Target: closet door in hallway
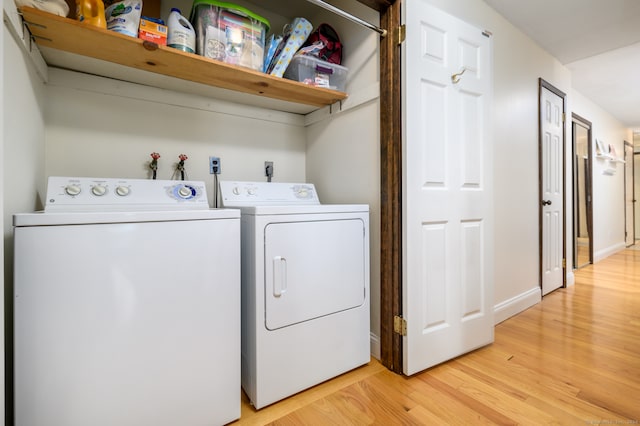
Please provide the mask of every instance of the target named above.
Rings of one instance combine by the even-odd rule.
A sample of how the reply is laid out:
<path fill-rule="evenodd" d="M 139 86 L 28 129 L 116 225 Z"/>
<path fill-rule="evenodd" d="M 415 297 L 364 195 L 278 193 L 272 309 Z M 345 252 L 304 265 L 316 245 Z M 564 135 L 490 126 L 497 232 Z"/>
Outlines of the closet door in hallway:
<path fill-rule="evenodd" d="M 492 73 L 491 39 L 488 34 L 430 5 L 424 0 L 407 0 L 403 9 L 403 21 L 406 26 L 406 39 L 403 45 L 403 95 L 405 123 L 403 146 L 403 262 L 403 318 L 406 322 L 406 334 L 403 338 L 403 372 L 408 375 L 453 358 L 493 341 L 493 293 L 492 144 L 490 136 L 490 116 Z"/>
<path fill-rule="evenodd" d="M 540 187 L 541 231 L 541 268 L 542 294 L 544 295 L 564 285 L 564 166 L 564 131 L 565 115 L 564 94 L 541 80 L 540 95 Z"/>

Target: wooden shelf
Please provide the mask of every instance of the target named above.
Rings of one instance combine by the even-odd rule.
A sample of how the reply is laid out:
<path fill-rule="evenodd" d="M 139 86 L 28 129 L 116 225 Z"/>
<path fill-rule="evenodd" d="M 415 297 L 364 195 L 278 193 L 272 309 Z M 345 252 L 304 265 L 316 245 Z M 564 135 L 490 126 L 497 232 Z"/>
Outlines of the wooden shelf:
<path fill-rule="evenodd" d="M 28 7 L 20 8 L 24 20 L 38 46 L 105 61 L 136 69 L 242 93 L 317 107 L 329 105 L 347 99 L 346 93 L 328 89 L 309 86 L 302 83 L 269 75 L 246 68 L 240 67 L 159 45 L 110 31 L 85 25 L 75 20 L 62 17 Z M 78 66 L 72 65 L 68 68 L 81 71 Z M 48 56 L 43 52 L 44 60 L 50 63 Z"/>

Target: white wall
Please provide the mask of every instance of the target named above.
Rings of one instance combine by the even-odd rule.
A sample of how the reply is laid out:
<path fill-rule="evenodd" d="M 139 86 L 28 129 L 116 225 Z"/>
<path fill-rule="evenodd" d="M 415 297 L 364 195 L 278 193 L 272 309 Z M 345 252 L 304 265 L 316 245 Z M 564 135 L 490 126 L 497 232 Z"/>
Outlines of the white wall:
<path fill-rule="evenodd" d="M 208 158 L 213 155 L 220 157 L 222 169 L 221 179 L 264 180 L 264 160 L 274 161 L 275 170 L 274 181 L 299 181 L 305 179 L 305 131 L 301 117 L 291 114 L 273 114 L 263 110 L 185 94 L 168 93 L 158 89 L 60 70 L 52 70 L 46 96 L 46 175 L 148 178 L 149 172 L 150 152 L 160 152 L 158 179 L 171 179 L 180 153 L 188 156 L 185 166 L 189 179 L 205 181 L 212 203 L 213 181 L 209 173 Z"/>
<path fill-rule="evenodd" d="M 3 258 L 5 293 L 10 296 L 12 292 L 12 262 L 13 258 L 12 215 L 17 212 L 32 211 L 39 207 L 38 194 L 44 187 L 44 122 L 41 108 L 44 92 L 42 83 L 14 41 L 12 36 L 3 24 L 2 46 L 3 50 L 2 61 L 2 118 L 3 122 L 2 135 L 2 191 L 4 254 Z M 8 322 L 5 331 L 10 337 L 12 324 Z M 8 380 L 13 375 L 10 369 L 4 372 Z M 11 394 L 9 394 L 8 405 L 12 403 Z M 11 360 L 11 353 L 5 353 L 6 357 Z M 7 314 L 11 317 L 11 310 L 7 309 Z"/>
<path fill-rule="evenodd" d="M 624 205 L 625 201 L 624 186 L 624 163 L 611 163 L 604 159 L 597 159 L 594 154 L 593 165 L 593 233 L 594 263 L 625 247 L 625 226 Z M 632 131 L 580 93 L 574 90 L 571 94 L 571 103 L 573 112 L 592 122 L 592 143 L 595 144 L 596 139 L 601 140 L 607 145 L 612 145 L 615 149 L 618 158 L 624 159 L 624 141 L 631 142 L 633 137 Z M 604 174 L 605 169 L 612 169 L 616 171 L 613 175 Z M 595 145 L 592 150 L 595 154 Z"/>
<path fill-rule="evenodd" d="M 5 237 L 12 234 L 12 213 L 31 211 L 41 207 L 38 195 L 45 189 L 44 172 L 45 151 L 44 146 L 44 123 L 43 112 L 44 86 L 27 59 L 15 43 L 11 35 L 3 27 L 4 33 L 4 76 L 3 116 L 4 122 L 3 147 L 4 151 L 3 171 L 4 179 L 4 215 Z"/>

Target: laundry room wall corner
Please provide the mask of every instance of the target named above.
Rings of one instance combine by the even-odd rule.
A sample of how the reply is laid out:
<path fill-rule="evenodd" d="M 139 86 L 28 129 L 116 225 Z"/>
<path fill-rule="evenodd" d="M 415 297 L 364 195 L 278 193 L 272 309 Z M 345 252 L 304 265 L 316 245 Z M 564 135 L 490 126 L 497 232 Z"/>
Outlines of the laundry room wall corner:
<path fill-rule="evenodd" d="M 306 181 L 315 184 L 322 203 L 331 204 L 369 204 L 370 236 L 370 303 L 371 353 L 373 357 L 380 359 L 380 230 L 381 226 L 380 209 L 380 105 L 379 96 L 370 96 L 367 101 L 350 109 L 331 114 L 326 118 L 306 127 Z M 380 38 L 378 34 L 350 23 L 335 27 L 349 49 L 349 55 L 345 57 L 345 65 L 349 68 L 348 91 L 352 94 L 369 93 L 370 89 L 380 83 Z M 376 25 L 380 23 L 380 13 L 359 3 L 356 7 L 358 16 Z"/>
<path fill-rule="evenodd" d="M 4 383 L 5 399 L 5 415 L 3 419 L 8 424 L 13 424 L 12 409 L 12 393 L 6 391 L 12 387 L 12 320 L 13 268 L 13 236 L 12 217 L 14 213 L 29 211 L 42 207 L 41 194 L 44 194 L 44 120 L 41 106 L 44 96 L 44 85 L 35 70 L 30 59 L 26 58 L 3 21 L 1 62 L 2 96 L 2 156 L 2 176 L 0 180 L 2 188 L 2 215 L 3 243 L 4 311 L 5 372 Z"/>
<path fill-rule="evenodd" d="M 380 181 L 378 172 L 380 169 L 379 126 L 352 126 L 353 121 L 361 123 L 377 123 L 379 115 L 379 102 L 377 99 L 365 105 L 338 115 L 334 118 L 313 125 L 308 128 L 307 151 L 307 180 L 315 184 L 322 202 L 329 204 L 368 204 L 370 208 L 370 292 L 371 310 L 372 356 L 379 358 L 380 354 L 380 266 Z"/>

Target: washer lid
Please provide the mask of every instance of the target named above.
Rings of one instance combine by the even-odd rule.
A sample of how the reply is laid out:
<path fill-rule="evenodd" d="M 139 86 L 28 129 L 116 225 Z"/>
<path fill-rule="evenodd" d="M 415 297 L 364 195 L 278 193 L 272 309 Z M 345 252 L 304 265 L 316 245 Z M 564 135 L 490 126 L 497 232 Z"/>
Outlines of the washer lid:
<path fill-rule="evenodd" d="M 236 209 L 210 209 L 204 210 L 165 211 L 115 212 L 42 212 L 14 214 L 13 223 L 14 227 L 92 224 L 107 224 L 153 222 L 167 222 L 201 220 L 240 219 L 240 211 Z"/>

